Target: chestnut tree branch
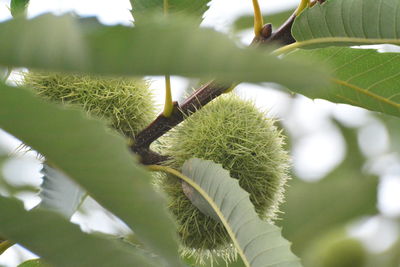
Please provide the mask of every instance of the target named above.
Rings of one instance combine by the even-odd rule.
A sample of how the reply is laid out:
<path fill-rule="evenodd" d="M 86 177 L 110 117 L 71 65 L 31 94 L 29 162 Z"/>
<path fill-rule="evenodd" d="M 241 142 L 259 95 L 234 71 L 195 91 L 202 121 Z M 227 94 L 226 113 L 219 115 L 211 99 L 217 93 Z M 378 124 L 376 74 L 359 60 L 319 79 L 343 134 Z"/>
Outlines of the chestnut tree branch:
<path fill-rule="evenodd" d="M 133 145 L 130 146 L 131 150 L 139 155 L 141 159 L 141 163 L 147 165 L 158 164 L 168 159 L 168 156 L 161 155 L 149 149 L 151 144 L 151 143 L 155 141 L 181 122 L 188 116 L 194 113 L 208 103 L 228 90 L 233 85 L 229 84 L 220 84 L 215 81 L 210 81 L 196 90 L 180 105 L 175 101 L 171 116 L 165 117 L 162 113 L 148 126 L 135 136 Z M 291 33 L 291 29 L 296 16 L 294 12 L 275 32 L 272 32 L 272 27 L 270 23 L 263 26 L 260 36 L 255 36 L 250 46 L 260 46 L 269 44 L 273 44 L 279 47 L 296 42 Z M 326 0 L 315 0 L 311 4 L 322 3 Z"/>

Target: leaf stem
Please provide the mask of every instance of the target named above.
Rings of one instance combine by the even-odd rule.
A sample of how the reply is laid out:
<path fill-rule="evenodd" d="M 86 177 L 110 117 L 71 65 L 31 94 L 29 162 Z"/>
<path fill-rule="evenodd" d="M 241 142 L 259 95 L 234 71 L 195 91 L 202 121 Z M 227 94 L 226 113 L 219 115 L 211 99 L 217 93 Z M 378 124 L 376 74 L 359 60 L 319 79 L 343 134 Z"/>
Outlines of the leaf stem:
<path fill-rule="evenodd" d="M 0 255 L 4 253 L 7 249 L 14 245 L 15 243 L 12 242 L 8 240 L 6 240 L 0 243 Z"/>
<path fill-rule="evenodd" d="M 295 15 L 298 16 L 306 7 L 310 5 L 310 0 L 301 0 L 301 1 L 295 12 Z"/>
<path fill-rule="evenodd" d="M 263 19 L 263 18 L 258 0 L 252 0 L 253 4 L 254 14 L 254 32 L 256 37 L 257 37 L 261 36 L 261 32 L 264 24 Z"/>
<path fill-rule="evenodd" d="M 173 105 L 171 87 L 170 77 L 169 75 L 165 75 L 165 102 L 164 106 L 163 115 L 167 118 L 168 118 L 172 115 L 174 107 Z M 163 8 L 164 16 L 166 17 L 168 14 L 169 5 L 168 0 L 163 0 Z"/>
<path fill-rule="evenodd" d="M 166 93 L 165 98 L 165 103 L 164 108 L 163 115 L 168 118 L 169 117 L 172 115 L 174 107 L 172 99 L 171 84 L 169 75 L 165 75 L 165 89 Z"/>
<path fill-rule="evenodd" d="M 169 5 L 168 0 L 163 0 L 163 10 L 165 17 L 168 13 Z"/>

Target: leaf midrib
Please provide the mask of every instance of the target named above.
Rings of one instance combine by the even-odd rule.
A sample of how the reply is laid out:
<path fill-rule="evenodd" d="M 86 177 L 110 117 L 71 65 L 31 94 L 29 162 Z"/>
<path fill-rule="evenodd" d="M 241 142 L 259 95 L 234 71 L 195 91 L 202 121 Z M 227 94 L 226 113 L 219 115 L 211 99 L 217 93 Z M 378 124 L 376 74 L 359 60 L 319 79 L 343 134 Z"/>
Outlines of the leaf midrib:
<path fill-rule="evenodd" d="M 302 41 L 287 45 L 278 49 L 274 51 L 274 54 L 278 54 L 278 55 L 287 53 L 294 50 L 298 48 L 302 48 L 307 46 L 332 43 L 333 46 L 339 43 L 353 43 L 369 45 L 378 44 L 387 44 L 400 45 L 400 39 L 389 39 L 371 38 L 367 38 L 345 37 L 322 37 L 324 38 L 319 38 Z"/>
<path fill-rule="evenodd" d="M 209 204 L 214 210 L 217 214 L 225 228 L 231 238 L 233 243 L 242 259 L 242 260 L 246 267 L 250 267 L 250 264 L 236 237 L 236 236 L 228 222 L 227 218 L 223 214 L 219 207 L 203 188 L 195 182 L 185 175 L 176 170 L 165 166 L 151 165 L 147 167 L 151 170 L 154 170 L 167 172 L 174 175 L 187 183 L 195 189 Z"/>
<path fill-rule="evenodd" d="M 332 82 L 337 84 L 343 86 L 356 90 L 358 92 L 373 98 L 380 102 L 383 102 L 396 108 L 400 109 L 400 104 L 397 103 L 390 100 L 386 98 L 376 94 L 368 90 L 362 88 L 358 86 L 342 80 L 336 79 L 332 79 Z"/>

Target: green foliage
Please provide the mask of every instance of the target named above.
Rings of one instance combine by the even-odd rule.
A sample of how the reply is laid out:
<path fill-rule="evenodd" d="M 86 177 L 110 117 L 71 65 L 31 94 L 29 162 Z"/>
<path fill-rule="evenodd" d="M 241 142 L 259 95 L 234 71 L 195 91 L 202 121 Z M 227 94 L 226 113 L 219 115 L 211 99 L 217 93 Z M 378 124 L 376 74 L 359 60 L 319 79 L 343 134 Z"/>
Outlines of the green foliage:
<path fill-rule="evenodd" d="M 24 262 L 17 266 L 20 267 L 44 267 L 48 266 L 49 267 L 49 266 L 45 264 L 42 260 L 38 259 L 31 259 L 33 260 L 29 260 Z"/>
<path fill-rule="evenodd" d="M 180 0 L 130 0 L 132 7 L 132 13 L 135 19 L 135 24 L 136 24 L 150 15 L 155 15 L 162 16 L 165 10 L 169 16 L 183 15 L 190 16 L 196 19 L 196 21 L 200 22 L 204 14 L 208 9 L 210 0 L 198 0 L 194 1 Z"/>
<path fill-rule="evenodd" d="M 327 0 L 325 3 L 316 5 L 303 11 L 300 16 L 296 19 L 292 29 L 293 37 L 299 42 L 294 46 L 299 47 L 317 47 L 333 45 L 379 44 L 385 43 L 400 44 L 400 21 L 397 19 L 399 15 L 398 12 L 400 4 L 399 0 L 386 0 L 382 1 L 370 0 Z"/>
<path fill-rule="evenodd" d="M 10 6 L 10 10 L 13 17 L 26 16 L 27 8 L 29 4 L 29 0 L 11 0 Z"/>
<path fill-rule="evenodd" d="M 364 267 L 367 260 L 367 252 L 360 240 L 349 237 L 341 231 L 336 230 L 325 235 L 314 243 L 311 249 L 308 251 L 308 255 L 304 259 L 305 265 L 311 267 Z"/>
<path fill-rule="evenodd" d="M 29 249 L 33 252 L 40 255 L 50 264 L 56 266 L 75 267 L 100 266 L 118 266 L 122 267 L 129 266 L 160 266 L 157 263 L 147 258 L 132 247 L 114 240 L 109 240 L 93 235 L 85 234 L 80 231 L 79 227 L 70 223 L 59 215 L 52 212 L 38 209 L 33 211 L 27 212 L 19 201 L 13 199 L 5 198 L 0 196 L 0 214 L 2 214 L 2 220 L 0 220 L 0 234 L 7 237 Z"/>
<path fill-rule="evenodd" d="M 180 75 L 190 77 L 217 78 L 222 81 L 227 81 L 276 82 L 286 86 L 300 88 L 311 88 L 315 86 L 325 86 L 327 77 L 321 66 L 315 67 L 308 61 L 280 59 L 263 51 L 249 48 L 245 49 L 240 48 L 226 36 L 210 29 L 196 28 L 188 24 L 188 19 L 179 17 L 167 19 L 158 17 L 151 21 L 137 27 L 113 26 L 105 26 L 93 21 L 84 23 L 70 16 L 57 17 L 50 15 L 44 15 L 28 21 L 20 19 L 0 23 L 0 33 L 2 40 L 0 47 L 0 64 L 5 66 L 26 67 L 61 71 L 88 72 L 102 74 L 143 76 L 148 75 Z M 316 74 L 316 78 L 307 80 L 303 78 L 312 72 Z"/>
<path fill-rule="evenodd" d="M 380 53 L 375 50 L 369 49 L 357 49 L 338 47 L 308 50 L 299 50 L 293 53 L 294 54 L 317 59 L 331 65 L 333 70 L 332 75 L 332 85 L 327 87 L 322 87 L 317 90 L 294 90 L 312 98 L 322 98 L 333 102 L 350 104 L 396 116 L 400 116 L 400 77 L 399 73 L 400 63 L 398 53 Z"/>
<path fill-rule="evenodd" d="M 127 151 L 125 139 L 110 132 L 103 123 L 87 118 L 82 112 L 58 107 L 40 100 L 27 90 L 13 88 L 0 83 L 0 127 L 12 134 L 43 155 L 62 172 L 82 186 L 98 202 L 121 219 L 130 227 L 135 230 L 135 234 L 147 245 L 176 266 L 180 266 L 177 253 L 177 245 L 175 240 L 174 225 L 167 214 L 161 199 L 152 189 L 150 183 L 151 177 L 146 171 L 135 163 L 135 158 Z"/>
<path fill-rule="evenodd" d="M 220 164 L 229 171 L 232 177 L 238 179 L 240 186 L 250 193 L 250 199 L 254 205 L 257 212 L 260 217 L 269 221 L 275 218 L 279 203 L 282 201 L 285 183 L 287 179 L 288 157 L 286 152 L 282 149 L 283 139 L 279 130 L 273 125 L 274 121 L 265 117 L 264 113 L 260 112 L 252 103 L 241 100 L 234 96 L 228 96 L 219 98 L 186 119 L 182 124 L 172 131 L 165 141 L 164 153 L 171 156 L 171 160 L 167 164 L 176 169 L 181 169 L 184 162 L 189 159 L 195 157 L 213 161 Z M 170 197 L 170 208 L 177 218 L 179 226 L 178 230 L 185 246 L 200 250 L 225 248 L 229 242 L 229 237 L 221 224 L 211 218 L 204 215 L 195 207 L 191 203 L 184 193 L 180 182 L 173 177 L 169 177 L 161 181 L 161 186 Z"/>
<path fill-rule="evenodd" d="M 290 183 L 286 201 L 282 208 L 284 212 L 282 222 L 284 236 L 293 242 L 293 248 L 295 252 L 302 252 L 311 241 L 320 234 L 332 227 L 340 225 L 365 214 L 373 214 L 376 212 L 377 180 L 372 178 L 361 180 L 366 177 L 345 177 L 345 179 L 324 179 L 318 183 L 296 182 Z"/>
<path fill-rule="evenodd" d="M 340 165 L 320 181 L 314 182 L 306 182 L 299 179 L 290 180 L 285 203 L 282 205 L 283 219 L 277 223 L 282 227 L 284 237 L 293 242 L 293 251 L 299 255 L 303 256 L 303 254 L 314 241 L 326 233 L 355 220 L 360 216 L 369 215 L 373 215 L 377 213 L 377 191 L 378 181 L 377 177 L 363 173 L 361 170 L 364 163 L 364 159 L 358 146 L 356 129 L 347 128 L 338 123 L 346 142 L 348 152 Z"/>
<path fill-rule="evenodd" d="M 133 138 L 137 133 L 148 125 L 155 116 L 155 109 L 152 97 L 148 82 L 142 79 L 103 77 L 73 74 L 50 73 L 38 72 L 33 71 L 24 74 L 24 78 L 23 85 L 29 88 L 33 88 L 41 96 L 52 101 L 65 104 L 69 106 L 77 106 L 87 111 L 90 115 L 108 120 L 110 125 L 126 136 Z"/>

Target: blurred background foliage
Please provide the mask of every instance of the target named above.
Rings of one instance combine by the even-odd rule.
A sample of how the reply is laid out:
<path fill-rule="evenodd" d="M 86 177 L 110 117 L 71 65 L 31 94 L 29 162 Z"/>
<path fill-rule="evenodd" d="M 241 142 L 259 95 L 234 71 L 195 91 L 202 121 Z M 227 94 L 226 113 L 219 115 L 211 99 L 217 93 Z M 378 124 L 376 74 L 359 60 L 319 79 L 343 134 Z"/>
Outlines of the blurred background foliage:
<path fill-rule="evenodd" d="M 294 252 L 303 259 L 305 266 L 315 267 L 348 266 L 379 266 L 400 267 L 400 124 L 398 118 L 343 105 L 336 105 L 323 101 L 310 101 L 301 96 L 294 95 L 281 88 L 265 84 L 261 95 L 259 86 L 243 84 L 236 89 L 239 94 L 256 101 L 264 109 L 270 109 L 272 114 L 281 119 L 280 124 L 288 135 L 288 149 L 292 151 L 294 164 L 293 177 L 289 184 L 286 199 L 277 225 L 282 227 L 284 237 L 292 242 Z M 40 183 L 40 161 L 35 152 L 17 148 L 21 143 L 0 130 L 0 157 L 13 155 L 3 163 L 3 174 L 5 179 L 0 180 L 0 194 L 13 195 L 25 200 L 25 207 L 34 207 L 38 201 L 37 193 Z M 89 197 L 74 216 L 73 221 L 81 224 L 82 229 L 88 231 L 99 231 L 120 235 L 125 234 L 128 229 Z M 324 146 L 320 147 L 321 153 L 315 157 L 298 159 L 299 155 L 308 155 L 305 153 L 295 154 L 299 149 L 306 151 L 311 149 L 304 140 L 315 139 L 322 132 L 334 132 L 326 140 L 330 140 L 337 150 L 328 149 Z M 246 34 L 252 27 L 253 18 L 249 15 L 243 15 L 230 22 L 228 29 L 234 37 L 246 40 Z M 34 256 L 19 248 L 9 250 L 0 257 L 0 266 L 12 266 L 9 260 L 4 260 L 5 257 L 22 260 Z M 276 29 L 292 12 L 294 6 L 288 6 L 276 13 L 267 15 L 264 22 L 271 22 Z M 185 95 L 197 81 L 189 80 L 177 80 L 180 96 Z M 307 170 L 308 166 L 320 165 L 323 170 L 316 175 L 306 175 L 314 172 L 314 168 Z M 318 157 L 334 158 L 328 163 L 322 164 Z M 305 105 L 312 106 L 309 111 L 299 115 L 300 111 Z M 229 266 L 243 266 L 240 261 Z M 0 76 L 8 71 L 0 69 Z M 154 78 L 156 82 L 152 85 L 157 88 L 158 80 Z M 304 161 L 308 162 L 307 166 L 301 165 Z M 226 266 L 221 263 L 213 266 Z"/>

